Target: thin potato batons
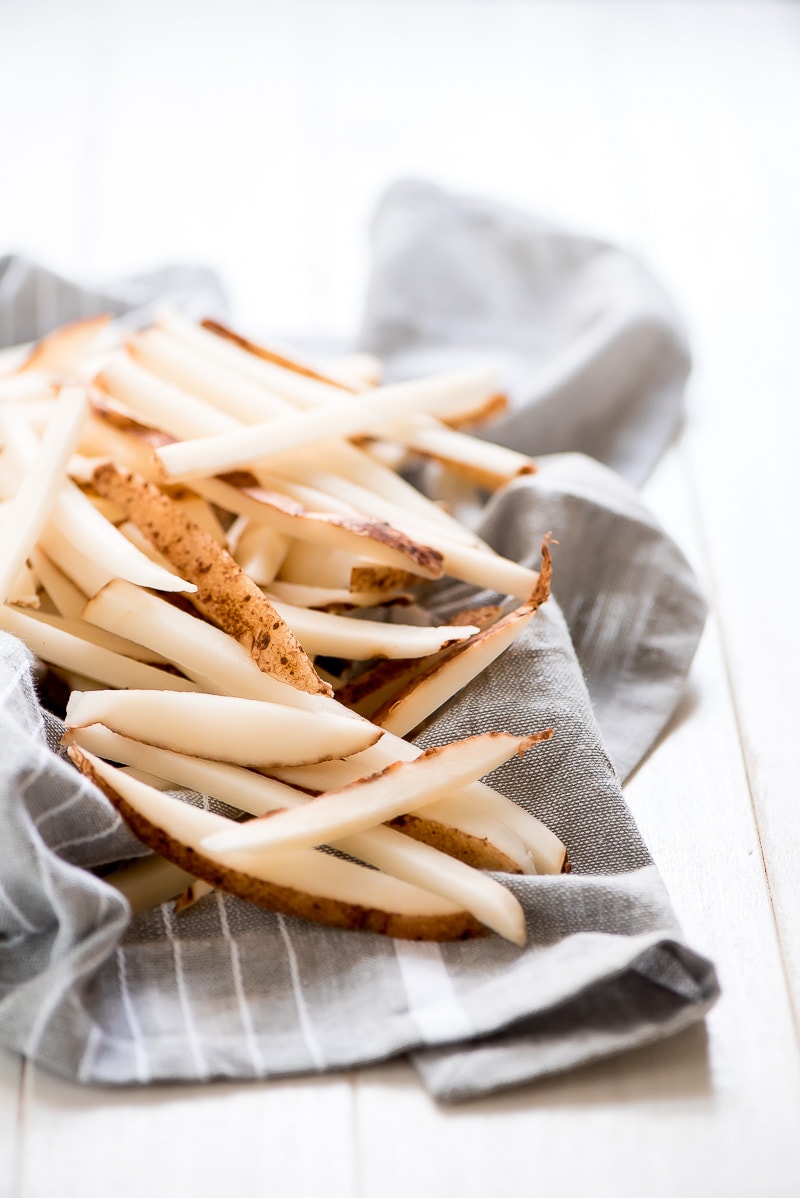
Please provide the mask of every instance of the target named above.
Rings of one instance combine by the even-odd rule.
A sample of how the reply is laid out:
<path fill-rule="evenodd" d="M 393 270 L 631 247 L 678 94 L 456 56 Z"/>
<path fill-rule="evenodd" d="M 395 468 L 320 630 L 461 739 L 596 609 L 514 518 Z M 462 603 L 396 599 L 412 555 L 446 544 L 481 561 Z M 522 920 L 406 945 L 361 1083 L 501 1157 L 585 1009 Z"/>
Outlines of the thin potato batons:
<path fill-rule="evenodd" d="M 257 824 L 229 830 L 213 842 L 213 847 L 228 849 L 239 846 L 279 852 L 290 849 L 327 843 L 423 806 L 490 772 L 516 753 L 520 755 L 543 738 L 544 733 L 521 737 L 499 732 L 474 736 L 426 751 L 412 762 L 395 762 L 380 773 L 357 781 L 341 790 L 318 796 L 312 804 L 291 812 L 284 812 Z"/>
<path fill-rule="evenodd" d="M 283 854 L 267 860 L 258 853 L 214 854 L 202 848 L 202 840 L 228 827 L 229 820 L 166 796 L 73 746 L 68 750 L 74 763 L 102 790 L 141 841 L 188 874 L 270 910 L 341 928 L 370 931 L 407 939 L 459 940 L 483 934 L 482 924 L 453 903 L 376 870 L 312 850 Z"/>
<path fill-rule="evenodd" d="M 65 725 L 71 728 L 99 722 L 131 738 L 191 755 L 260 767 L 317 762 L 358 753 L 376 742 L 382 732 L 365 721 L 334 715 L 323 715 L 265 701 L 198 693 L 166 696 L 162 691 L 132 690 L 73 692 L 67 706 Z"/>
<path fill-rule="evenodd" d="M 457 903 L 489 926 L 497 925 L 501 934 L 513 933 L 518 917 L 506 891 L 492 879 L 435 849 L 385 827 L 375 827 L 338 840 L 334 846 L 351 856 Z M 70 733 L 68 742 L 108 760 L 130 762 L 203 794 L 258 817 L 286 808 L 297 808 L 317 801 L 292 788 L 237 766 L 205 761 L 140 744 L 119 736 L 98 725 Z"/>
<path fill-rule="evenodd" d="M 260 669 L 300 689 L 313 693 L 330 693 L 329 688 L 319 677 L 297 639 L 262 592 L 222 546 L 188 519 L 178 506 L 152 484 L 130 472 L 119 470 L 109 463 L 95 471 L 94 484 L 100 493 L 113 500 L 140 529 L 176 570 L 187 575 L 198 587 L 193 600 L 200 610 L 246 647 Z"/>

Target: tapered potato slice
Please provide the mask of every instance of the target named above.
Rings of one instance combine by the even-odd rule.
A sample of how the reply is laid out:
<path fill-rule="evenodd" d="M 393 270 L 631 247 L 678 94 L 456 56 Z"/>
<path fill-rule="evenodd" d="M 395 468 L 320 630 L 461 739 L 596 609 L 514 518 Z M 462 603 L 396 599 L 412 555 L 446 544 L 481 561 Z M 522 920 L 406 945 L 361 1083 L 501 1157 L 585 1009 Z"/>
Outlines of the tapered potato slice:
<path fill-rule="evenodd" d="M 229 820 L 176 800 L 121 773 L 99 759 L 73 746 L 68 750 L 73 761 L 102 790 L 141 841 L 192 876 L 270 910 L 346 929 L 372 931 L 400 938 L 458 940 L 482 934 L 483 926 L 453 903 L 373 869 L 312 850 L 283 854 L 267 860 L 259 853 L 220 854 L 203 849 L 201 840 L 227 827 Z"/>
<path fill-rule="evenodd" d="M 390 591 L 372 590 L 352 591 L 345 588 L 327 587 L 302 584 L 273 579 L 264 588 L 272 601 L 289 604 L 293 606 L 320 610 L 371 607 L 383 605 L 405 605 L 413 602 L 413 596 L 406 591 Z"/>
<path fill-rule="evenodd" d="M 383 381 L 383 365 L 377 356 L 364 351 L 356 351 L 325 360 L 321 367 L 323 374 L 338 376 L 348 381 L 352 379 L 360 382 L 362 387 L 376 387 Z"/>
<path fill-rule="evenodd" d="M 188 519 L 177 505 L 152 484 L 128 471 L 121 471 L 108 464 L 95 471 L 94 482 L 99 492 L 116 502 L 175 569 L 185 573 L 198 586 L 193 601 L 199 609 L 244 645 L 260 669 L 298 688 L 314 693 L 329 693 L 329 688 L 317 675 L 310 660 L 297 639 L 261 591 L 222 546 Z"/>
<path fill-rule="evenodd" d="M 334 846 L 351 856 L 462 905 L 483 922 L 504 934 L 514 934 L 518 914 L 507 893 L 495 882 L 482 876 L 474 869 L 417 840 L 405 837 L 393 829 L 377 827 L 338 840 Z M 130 762 L 257 817 L 287 808 L 296 809 L 317 801 L 295 789 L 236 766 L 202 760 L 139 744 L 97 725 L 71 733 L 70 742 L 100 757 L 120 762 Z"/>
<path fill-rule="evenodd" d="M 395 420 L 406 418 L 417 412 L 447 413 L 461 404 L 476 400 L 492 387 L 493 374 L 483 370 L 455 372 L 438 378 L 396 384 L 372 390 L 367 404 L 357 397 L 343 399 L 322 409 L 288 415 L 233 431 L 191 441 L 179 442 L 156 451 L 167 481 L 209 476 L 259 462 L 268 467 L 268 456 L 331 438 L 366 435 Z"/>
<path fill-rule="evenodd" d="M 528 848 L 536 873 L 555 874 L 562 872 L 566 858 L 566 847 L 549 828 L 521 807 L 483 782 L 478 781 L 453 789 L 451 796 L 426 805 L 420 815 L 468 832 L 477 837 L 487 836 L 490 841 L 513 856 L 513 848 L 505 849 L 502 840 L 502 829 L 507 829 Z M 376 745 L 351 759 L 298 768 L 281 768 L 269 771 L 277 778 L 315 793 L 342 788 L 398 761 L 413 761 L 422 751 L 414 744 L 387 732 Z"/>
<path fill-rule="evenodd" d="M 197 492 L 221 507 L 272 528 L 283 535 L 369 558 L 375 563 L 412 573 L 419 577 L 433 579 L 442 577 L 442 555 L 423 542 L 415 541 L 393 527 L 379 521 L 311 511 L 281 493 L 264 491 L 250 475 L 229 475 L 222 478 L 195 480 L 192 485 Z"/>
<path fill-rule="evenodd" d="M 121 354 L 105 365 L 94 380 L 95 386 L 134 413 L 146 423 L 177 438 L 213 436 L 237 430 L 241 426 L 238 421 L 192 394 L 153 375 L 134 362 L 125 354 Z"/>
<path fill-rule="evenodd" d="M 67 463 L 79 440 L 88 412 L 88 399 L 84 388 L 72 388 L 62 392 L 58 405 L 41 441 L 27 463 L 27 468 L 13 497 L 7 501 L 0 514 L 2 533 L 0 540 L 0 602 L 5 602 L 17 577 L 53 510 L 65 485 Z"/>
<path fill-rule="evenodd" d="M 212 843 L 214 848 L 228 848 L 244 844 L 264 850 L 277 851 L 328 843 L 417 809 L 490 772 L 515 754 L 521 754 L 543 739 L 544 734 L 516 737 L 506 733 L 491 732 L 427 750 L 412 762 L 396 762 L 376 775 L 358 781 L 340 790 L 319 796 L 313 803 L 298 810 L 280 813 L 256 826 L 229 830 Z"/>
<path fill-rule="evenodd" d="M 101 315 L 62 325 L 36 343 L 19 371 L 24 372 L 37 372 L 60 377 L 68 376 L 73 378 L 80 374 L 80 367 L 85 355 L 111 320 L 110 315 Z"/>
<path fill-rule="evenodd" d="M 536 466 L 532 459 L 512 449 L 462 433 L 432 419 L 417 418 L 413 421 L 394 426 L 385 435 L 416 453 L 435 459 L 470 482 L 491 491 L 498 489 L 515 477 L 535 473 Z"/>
<path fill-rule="evenodd" d="M 67 707 L 65 723 L 68 729 L 99 722 L 128 737 L 195 756 L 261 767 L 316 762 L 355 754 L 375 743 L 382 733 L 367 722 L 336 715 L 323 715 L 264 701 L 200 693 L 177 695 L 166 701 L 163 693 L 140 690 L 114 691 L 73 692 Z"/>
<path fill-rule="evenodd" d="M 0 606 L 0 629 L 15 635 L 26 644 L 31 651 L 47 663 L 91 678 L 107 687 L 140 688 L 190 692 L 198 689 L 196 683 L 107 649 L 62 628 L 53 626 L 42 619 L 8 606 Z"/>
<path fill-rule="evenodd" d="M 374 657 L 398 658 L 421 657 L 441 650 L 444 646 L 468 639 L 477 629 L 473 626 L 432 626 L 384 623 L 365 619 L 354 619 L 332 613 L 297 607 L 280 601 L 275 604 L 277 610 L 293 630 L 308 653 L 342 657 L 354 660 L 364 660 Z"/>
<path fill-rule="evenodd" d="M 549 597 L 552 574 L 552 564 L 549 546 L 546 541 L 542 547 L 542 566 L 537 585 L 528 602 L 520 606 L 419 670 L 399 691 L 371 713 L 370 718 L 377 724 L 401 737 L 409 734 L 446 702 L 465 687 L 503 653 L 523 632 L 540 606 Z"/>

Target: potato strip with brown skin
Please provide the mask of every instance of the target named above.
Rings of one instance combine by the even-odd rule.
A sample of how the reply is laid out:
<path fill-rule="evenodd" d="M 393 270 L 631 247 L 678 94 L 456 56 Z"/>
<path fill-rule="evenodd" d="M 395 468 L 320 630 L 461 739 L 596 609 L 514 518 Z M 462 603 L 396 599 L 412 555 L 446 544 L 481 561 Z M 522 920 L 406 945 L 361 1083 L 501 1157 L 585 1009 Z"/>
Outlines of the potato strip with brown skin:
<path fill-rule="evenodd" d="M 311 693 L 331 694 L 330 687 L 319 678 L 311 661 L 295 636 L 257 585 L 246 575 L 227 551 L 189 519 L 178 505 L 155 486 L 139 476 L 106 462 L 94 472 L 93 479 L 97 491 L 118 505 L 170 564 L 198 588 L 192 599 L 198 609 L 246 647 L 259 669 L 301 690 Z"/>
<path fill-rule="evenodd" d="M 388 894 L 406 895 L 409 909 L 402 911 L 364 905 L 325 893 L 324 879 L 316 894 L 300 890 L 275 879 L 285 872 L 279 860 L 256 872 L 259 863 L 240 855 L 236 865 L 221 855 L 202 850 L 200 840 L 211 831 L 214 824 L 223 825 L 224 821 L 211 813 L 190 807 L 184 812 L 173 809 L 188 806 L 168 797 L 157 804 L 158 811 L 148 810 L 139 799 L 141 795 L 155 796 L 149 787 L 141 789 L 105 763 L 72 745 L 67 752 L 77 767 L 99 787 L 141 842 L 189 874 L 215 887 L 273 911 L 344 929 L 370 931 L 403 939 L 460 940 L 485 935 L 486 930 L 469 912 L 454 910 L 451 903 L 375 871 L 364 869 L 364 888 L 367 893 L 377 874 Z M 320 853 L 315 866 L 320 874 L 353 875 L 364 868 Z M 187 838 L 185 825 L 189 820 L 202 828 Z"/>

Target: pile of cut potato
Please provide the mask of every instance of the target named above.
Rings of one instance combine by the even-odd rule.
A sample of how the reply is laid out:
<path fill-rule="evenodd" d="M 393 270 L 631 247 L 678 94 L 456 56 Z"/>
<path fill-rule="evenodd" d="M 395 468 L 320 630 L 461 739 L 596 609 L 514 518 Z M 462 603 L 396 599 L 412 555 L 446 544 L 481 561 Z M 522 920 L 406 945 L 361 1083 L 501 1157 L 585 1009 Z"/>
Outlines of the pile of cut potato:
<path fill-rule="evenodd" d="M 422 751 L 407 738 L 513 643 L 549 594 L 550 556 L 545 540 L 540 573 L 501 557 L 450 514 L 407 483 L 398 468 L 421 455 L 452 476 L 491 490 L 535 468 L 530 459 L 465 431 L 503 408 L 493 375 L 479 368 L 382 386 L 377 362 L 361 354 L 320 366 L 248 340 L 212 321 L 196 323 L 165 309 L 151 327 L 122 339 L 106 317 L 66 325 L 0 368 L 0 629 L 21 639 L 69 687 L 64 741 L 74 764 L 96 783 L 152 854 L 119 867 L 106 878 L 139 910 L 173 899 L 182 910 L 216 887 L 270 909 L 335 926 L 410 938 L 453 940 L 493 931 L 519 945 L 526 939 L 520 902 L 492 873 L 560 873 L 566 866 L 565 846 L 544 825 L 479 779 L 550 737 L 550 728 L 517 737 L 499 729 Z M 444 626 L 420 620 L 419 588 L 445 575 L 509 597 L 505 603 L 462 611 Z M 171 792 L 187 789 L 206 798 L 202 807 Z"/>

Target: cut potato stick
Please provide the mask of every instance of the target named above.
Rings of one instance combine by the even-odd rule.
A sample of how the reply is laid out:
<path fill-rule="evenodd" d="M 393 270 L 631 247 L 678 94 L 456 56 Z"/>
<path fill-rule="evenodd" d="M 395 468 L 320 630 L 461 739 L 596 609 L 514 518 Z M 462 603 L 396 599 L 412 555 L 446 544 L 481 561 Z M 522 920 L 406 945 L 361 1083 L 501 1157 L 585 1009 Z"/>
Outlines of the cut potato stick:
<path fill-rule="evenodd" d="M 499 657 L 523 632 L 540 606 L 549 596 L 552 567 L 549 545 L 545 542 L 542 547 L 542 567 L 536 589 L 528 601 L 453 649 L 441 659 L 432 662 L 415 674 L 400 691 L 372 713 L 370 718 L 381 727 L 401 737 L 409 734 Z"/>
<path fill-rule="evenodd" d="M 518 903 L 495 880 L 427 845 L 386 827 L 375 827 L 339 839 L 334 846 L 347 854 L 405 881 L 422 887 L 463 907 L 486 925 L 511 938 L 525 937 Z M 135 761 L 146 769 L 159 771 L 176 782 L 258 817 L 282 810 L 316 806 L 321 800 L 313 800 L 297 791 L 236 766 L 208 762 L 144 746 L 118 736 L 99 726 L 79 730 L 69 742 L 99 757 L 121 761 Z M 259 825 L 230 823 L 226 826 L 232 831 L 242 828 L 256 830 Z"/>
<path fill-rule="evenodd" d="M 143 913 L 172 899 L 177 899 L 193 882 L 192 875 L 158 855 L 150 854 L 118 868 L 104 875 L 103 881 L 115 889 L 128 901 L 133 914 Z"/>
<path fill-rule="evenodd" d="M 112 318 L 108 315 L 101 315 L 62 325 L 41 339 L 33 348 L 19 372 L 35 372 L 52 376 L 82 377 L 81 365 L 87 353 Z"/>
<path fill-rule="evenodd" d="M 211 842 L 210 847 L 221 850 L 242 845 L 277 852 L 331 842 L 407 813 L 443 797 L 455 788 L 482 777 L 516 754 L 520 755 L 543 738 L 541 733 L 522 738 L 494 731 L 425 751 L 412 762 L 396 762 L 376 775 L 358 781 L 340 790 L 317 797 L 312 804 L 293 811 L 279 813 L 269 819 L 241 829 L 229 829 Z"/>
<path fill-rule="evenodd" d="M 178 387 L 244 424 L 255 424 L 273 417 L 285 416 L 294 410 L 291 404 L 262 385 L 257 384 L 221 362 L 193 350 L 170 337 L 162 330 L 151 328 L 129 339 L 126 346 L 131 359 L 138 365 L 160 379 Z"/>
<path fill-rule="evenodd" d="M 3 375 L 0 379 L 0 404 L 21 404 L 54 398 L 59 387 L 58 383 L 45 373 L 37 372 L 31 372 L 25 374 Z"/>
<path fill-rule="evenodd" d="M 87 676 L 107 687 L 147 689 L 148 693 L 158 690 L 181 692 L 197 691 L 196 683 L 171 673 L 111 651 L 62 628 L 52 626 L 43 619 L 7 606 L 0 606 L 0 628 L 22 640 L 33 653 L 49 664 Z"/>
<path fill-rule="evenodd" d="M 166 653 L 175 664 L 206 691 L 284 704 L 306 710 L 345 716 L 347 711 L 331 701 L 325 694 L 302 691 L 279 679 L 260 670 L 244 646 L 222 630 L 188 613 L 143 589 L 121 580 L 114 580 L 94 596 L 82 612 L 83 619 L 97 627 L 127 637 L 157 653 Z"/>
<path fill-rule="evenodd" d="M 72 388 L 62 392 L 56 410 L 34 455 L 29 459 L 25 473 L 14 496 L 4 506 L 2 513 L 2 541 L 0 545 L 0 602 L 5 602 L 18 575 L 50 516 L 64 486 L 67 463 L 79 440 L 82 428 L 88 413 L 88 400 L 84 388 Z"/>
<path fill-rule="evenodd" d="M 515 477 L 535 473 L 535 464 L 529 457 L 507 447 L 464 434 L 430 418 L 418 418 L 383 431 L 384 436 L 423 456 L 432 457 L 477 485 L 489 490 L 496 490 Z"/>
<path fill-rule="evenodd" d="M 444 413 L 473 397 L 483 395 L 491 385 L 492 376 L 486 370 L 456 372 L 433 379 L 419 380 L 372 390 L 368 404 L 356 397 L 344 399 L 324 409 L 284 416 L 234 431 L 191 441 L 177 442 L 156 451 L 167 480 L 198 477 L 221 473 L 255 463 L 268 467 L 269 455 L 335 437 L 367 435 L 386 424 L 419 412 Z"/>
<path fill-rule="evenodd" d="M 348 658 L 352 660 L 364 660 L 374 657 L 397 658 L 422 657 L 440 650 L 446 646 L 468 638 L 479 630 L 473 626 L 432 626 L 385 623 L 364 619 L 353 619 L 327 612 L 322 612 L 278 602 L 275 608 L 295 633 L 308 653 Z"/>
<path fill-rule="evenodd" d="M 334 380 L 313 369 L 297 369 L 297 359 L 288 357 L 257 344 L 213 320 L 204 320 L 201 326 L 221 344 L 235 350 L 241 355 L 238 359 L 229 354 L 227 361 L 286 399 L 296 408 L 305 410 L 331 404 L 341 399 L 341 380 Z M 355 389 L 348 386 L 347 390 Z"/>
<path fill-rule="evenodd" d="M 296 607 L 319 609 L 338 607 L 343 608 L 379 606 L 383 604 L 406 604 L 413 601 L 413 597 L 408 592 L 381 590 L 365 591 L 352 591 L 344 588 L 322 587 L 274 580 L 265 585 L 268 596 L 273 600 L 290 604 Z"/>
<path fill-rule="evenodd" d="M 155 564 L 121 534 L 117 528 L 96 511 L 91 502 L 74 484 L 68 482 L 62 487 L 55 505 L 50 514 L 49 526 L 58 532 L 97 567 L 103 579 L 101 585 L 115 577 L 124 578 L 139 585 L 170 592 L 194 592 L 198 589 L 194 581 L 189 581 Z M 102 465 L 94 476 L 95 487 L 97 475 L 108 467 Z M 106 494 L 106 498 L 117 501 L 113 495 Z M 124 512 L 124 505 L 118 504 Z"/>
<path fill-rule="evenodd" d="M 102 725 L 96 724 L 69 732 L 68 742 L 108 760 L 128 764 L 176 784 L 217 799 L 252 815 L 261 816 L 277 810 L 299 806 L 312 801 L 309 796 L 288 785 L 236 765 L 205 760 L 135 741 L 117 734 Z M 406 816 L 396 823 L 404 834 L 434 847 L 474 868 L 511 872 L 533 872 L 533 863 L 520 841 L 485 820 L 479 835 L 473 835 L 423 818 Z M 371 854 L 370 845 L 375 839 L 372 830 L 359 834 L 358 843 L 346 838 L 336 844 L 338 848 L 368 863 L 384 868 Z M 442 893 L 435 883 L 429 883 L 437 893 Z M 396 875 L 413 881 L 401 872 Z"/>
<path fill-rule="evenodd" d="M 344 354 L 334 358 L 325 360 L 321 368 L 323 373 L 332 376 L 338 376 L 345 380 L 358 380 L 363 386 L 372 387 L 378 386 L 382 382 L 383 376 L 383 368 L 379 358 L 367 352 L 361 351 Z"/>
<path fill-rule="evenodd" d="M 38 609 L 41 603 L 38 593 L 38 581 L 31 567 L 26 562 L 20 570 L 9 591 L 8 603 L 29 609 Z"/>
<path fill-rule="evenodd" d="M 328 686 L 319 678 L 297 639 L 257 586 L 219 544 L 190 521 L 173 501 L 141 477 L 107 464 L 96 471 L 94 480 L 97 490 L 118 504 L 176 570 L 186 573 L 198 585 L 193 600 L 197 607 L 244 645 L 259 668 L 298 688 L 314 693 L 328 693 Z"/>
<path fill-rule="evenodd" d="M 29 558 L 47 594 L 60 615 L 72 619 L 79 619 L 88 598 L 51 560 L 37 545 L 31 551 Z"/>
<path fill-rule="evenodd" d="M 125 776 L 104 762 L 73 746 L 69 751 L 74 763 L 99 786 L 142 842 L 189 873 L 217 887 L 269 909 L 339 927 L 377 932 L 401 938 L 461 939 L 482 933 L 481 924 L 449 901 L 378 871 L 313 850 L 303 850 L 267 859 L 258 853 L 238 852 L 235 857 L 202 849 L 202 840 L 227 827 L 229 822 L 220 816 L 174 799 Z"/>
<path fill-rule="evenodd" d="M 126 736 L 191 755 L 261 767 L 309 763 L 356 754 L 375 743 L 382 733 L 367 722 L 336 715 L 324 715 L 263 701 L 201 693 L 173 695 L 166 701 L 163 692 L 130 689 L 125 691 L 97 691 L 70 695 L 65 722 L 68 729 L 99 722 Z"/>
<path fill-rule="evenodd" d="M 136 661 L 141 661 L 153 665 L 163 666 L 172 663 L 170 659 L 128 639 L 92 625 L 79 618 L 72 618 L 46 612 L 34 612 L 33 617 L 53 628 L 61 630 L 81 639 Z"/>
<path fill-rule="evenodd" d="M 178 387 L 159 379 L 135 363 L 127 356 L 121 354 L 108 363 L 94 380 L 96 386 L 112 398 L 123 404 L 150 425 L 177 438 L 213 436 L 237 430 L 241 427 L 238 421 Z"/>
<path fill-rule="evenodd" d="M 442 577 L 441 555 L 423 543 L 417 543 L 394 528 L 380 522 L 309 511 L 287 497 L 275 492 L 267 492 L 240 476 L 228 476 L 227 480 L 216 478 L 193 481 L 193 489 L 211 501 L 228 510 L 270 527 L 283 535 L 351 553 L 355 556 L 368 557 L 375 563 L 411 572 L 420 577 L 430 579 Z"/>
<path fill-rule="evenodd" d="M 490 820 L 512 832 L 529 850 L 537 873 L 549 874 L 560 873 L 566 861 L 566 847 L 544 824 L 515 803 L 483 782 L 479 781 L 454 789 L 451 797 L 425 805 L 424 817 L 482 836 L 483 820 Z M 327 762 L 317 766 L 270 770 L 271 774 L 279 779 L 315 793 L 341 788 L 383 769 L 397 761 L 413 761 L 421 754 L 419 747 L 391 733 L 386 733 L 378 743 L 368 750 L 346 761 Z"/>
<path fill-rule="evenodd" d="M 227 532 L 231 553 L 241 567 L 258 585 L 263 587 L 271 584 L 284 563 L 291 544 L 288 538 L 263 525 L 258 525 L 248 522 L 244 517 L 239 517 Z"/>

